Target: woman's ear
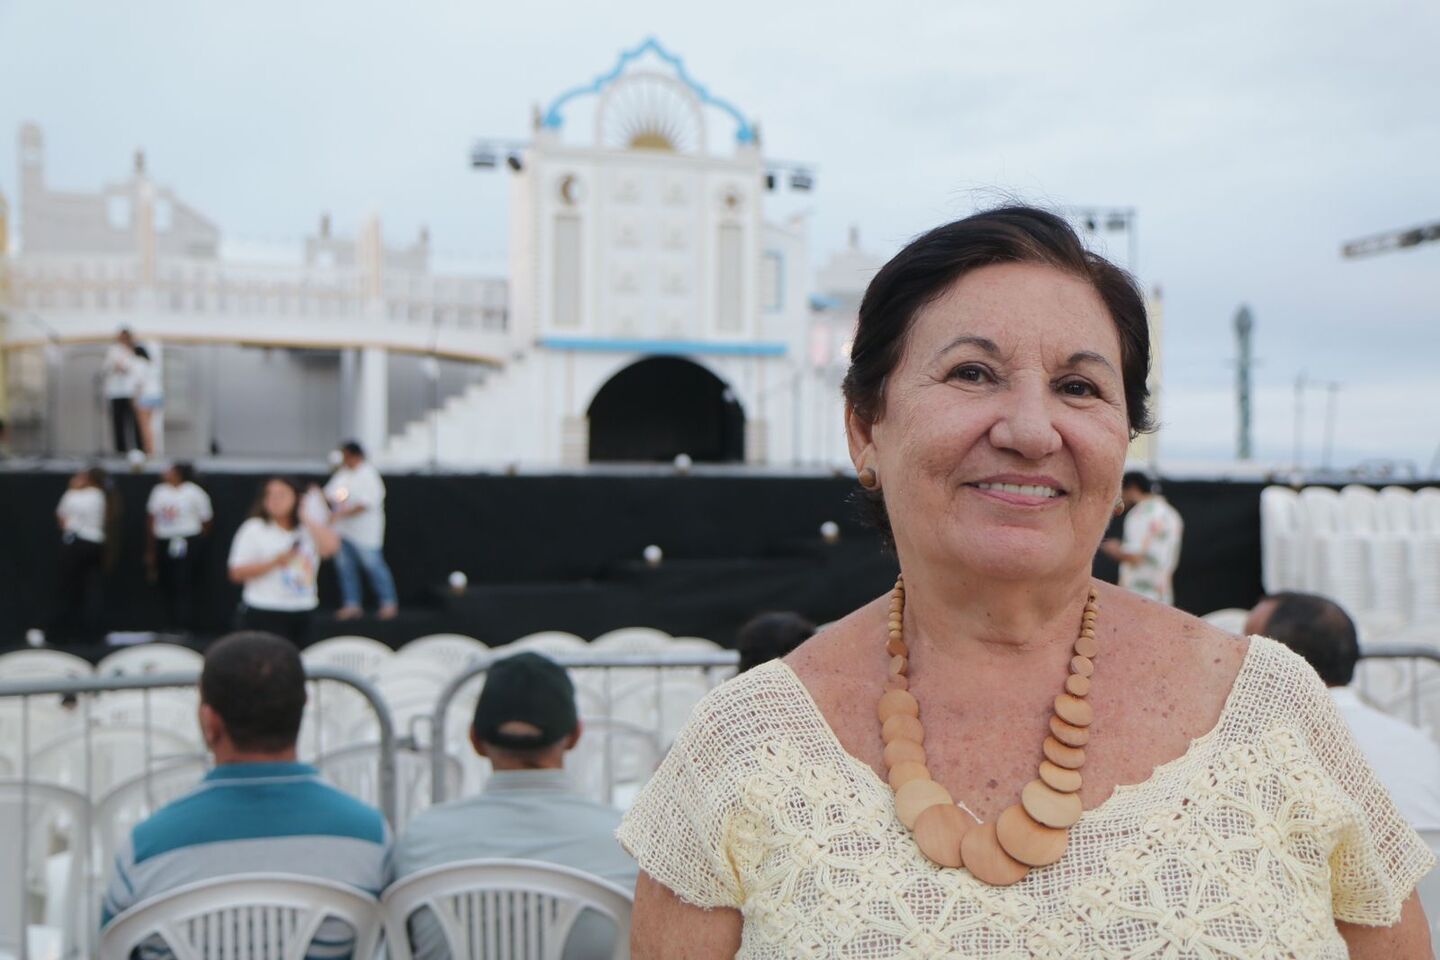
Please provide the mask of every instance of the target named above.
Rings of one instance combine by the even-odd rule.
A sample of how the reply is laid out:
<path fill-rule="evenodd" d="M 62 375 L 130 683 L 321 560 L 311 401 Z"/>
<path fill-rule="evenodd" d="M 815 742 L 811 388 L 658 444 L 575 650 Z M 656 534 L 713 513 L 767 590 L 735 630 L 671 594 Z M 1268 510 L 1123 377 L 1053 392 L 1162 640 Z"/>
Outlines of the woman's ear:
<path fill-rule="evenodd" d="M 857 472 L 868 465 L 873 467 L 874 452 L 873 435 L 873 424 L 858 413 L 852 404 L 847 402 L 845 406 L 845 423 L 849 453 L 853 464 Z"/>

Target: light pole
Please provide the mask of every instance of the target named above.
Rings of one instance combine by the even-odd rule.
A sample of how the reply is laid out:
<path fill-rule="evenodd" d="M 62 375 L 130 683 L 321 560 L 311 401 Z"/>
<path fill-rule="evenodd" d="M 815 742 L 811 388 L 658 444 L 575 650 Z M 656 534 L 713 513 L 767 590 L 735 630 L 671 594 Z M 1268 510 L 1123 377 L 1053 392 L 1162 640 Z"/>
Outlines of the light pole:
<path fill-rule="evenodd" d="M 1301 470 L 1304 408 L 1304 391 L 1306 384 L 1306 375 L 1303 369 L 1297 376 L 1295 384 L 1294 439 L 1293 466 L 1297 472 Z"/>

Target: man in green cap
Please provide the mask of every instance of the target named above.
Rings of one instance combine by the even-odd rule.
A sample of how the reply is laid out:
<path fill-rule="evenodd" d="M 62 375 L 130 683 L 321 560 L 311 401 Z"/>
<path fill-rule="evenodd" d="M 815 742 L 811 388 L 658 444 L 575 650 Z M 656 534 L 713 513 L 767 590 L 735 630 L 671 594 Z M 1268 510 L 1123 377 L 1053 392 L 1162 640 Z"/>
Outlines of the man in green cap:
<path fill-rule="evenodd" d="M 395 845 L 394 861 L 396 880 L 425 869 L 458 861 L 486 858 L 538 860 L 573 867 L 632 892 L 639 868 L 614 838 L 622 817 L 616 809 L 579 795 L 564 771 L 564 755 L 576 746 L 582 733 L 572 682 L 563 667 L 536 653 L 526 652 L 498 660 L 490 666 L 476 709 L 469 738 L 476 752 L 490 761 L 493 772 L 478 796 L 435 806 L 415 816 Z M 564 960 L 611 957 L 617 930 L 608 917 L 588 910 L 578 919 L 566 944 Z M 434 960 L 448 955 L 443 936 L 436 923 L 422 913 L 410 923 L 416 960 Z"/>

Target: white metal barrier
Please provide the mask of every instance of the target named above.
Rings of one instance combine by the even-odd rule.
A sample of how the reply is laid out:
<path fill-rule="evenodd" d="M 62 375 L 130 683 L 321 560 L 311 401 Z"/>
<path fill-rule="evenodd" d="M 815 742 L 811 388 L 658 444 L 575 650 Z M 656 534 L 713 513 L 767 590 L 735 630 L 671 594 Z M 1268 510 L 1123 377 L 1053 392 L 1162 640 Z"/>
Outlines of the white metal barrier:
<path fill-rule="evenodd" d="M 177 767 L 194 783 L 206 761 L 194 708 L 176 709 L 175 691 L 193 691 L 198 682 L 198 672 L 121 676 L 55 676 L 0 682 L 0 755 L 8 772 L 0 787 L 0 799 L 19 827 L 7 836 L 0 864 L 0 914 L 0 952 L 30 960 L 31 891 L 40 881 L 31 857 L 36 843 L 47 856 L 51 845 L 64 839 L 68 873 L 62 907 L 76 911 L 63 926 L 61 954 L 66 957 L 91 956 L 98 915 L 100 873 L 109 867 L 94 844 L 101 841 L 106 858 L 115 845 L 115 824 L 96 824 L 101 814 L 135 821 L 175 795 Z M 386 702 L 371 683 L 344 670 L 307 666 L 306 676 L 317 702 L 327 684 L 365 703 L 373 715 L 376 736 L 374 800 L 393 826 L 397 823 L 396 735 Z"/>

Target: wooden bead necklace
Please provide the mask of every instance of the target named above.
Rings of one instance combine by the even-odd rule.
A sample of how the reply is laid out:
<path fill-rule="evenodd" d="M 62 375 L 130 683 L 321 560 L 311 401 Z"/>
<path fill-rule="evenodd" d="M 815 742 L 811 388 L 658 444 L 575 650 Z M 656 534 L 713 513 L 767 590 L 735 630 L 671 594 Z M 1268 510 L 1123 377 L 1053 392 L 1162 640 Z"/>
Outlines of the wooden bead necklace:
<path fill-rule="evenodd" d="M 878 707 L 889 785 L 895 790 L 896 812 L 926 858 L 944 867 L 966 867 L 978 880 L 1001 887 L 1021 881 L 1032 868 L 1053 864 L 1063 857 L 1068 841 L 1068 830 L 1084 813 L 1078 794 L 1093 710 L 1087 700 L 1098 647 L 1094 630 L 1099 610 L 1098 595 L 1093 586 L 1089 592 L 1063 692 L 1056 697 L 1037 777 L 1022 789 L 1020 802 L 1009 806 L 991 823 L 980 823 L 959 808 L 948 791 L 932 779 L 927 766 L 919 703 L 909 691 L 908 650 L 903 634 L 905 591 L 902 575 L 896 582 L 889 605 L 889 635 L 885 649 L 890 658 L 889 673 Z"/>

